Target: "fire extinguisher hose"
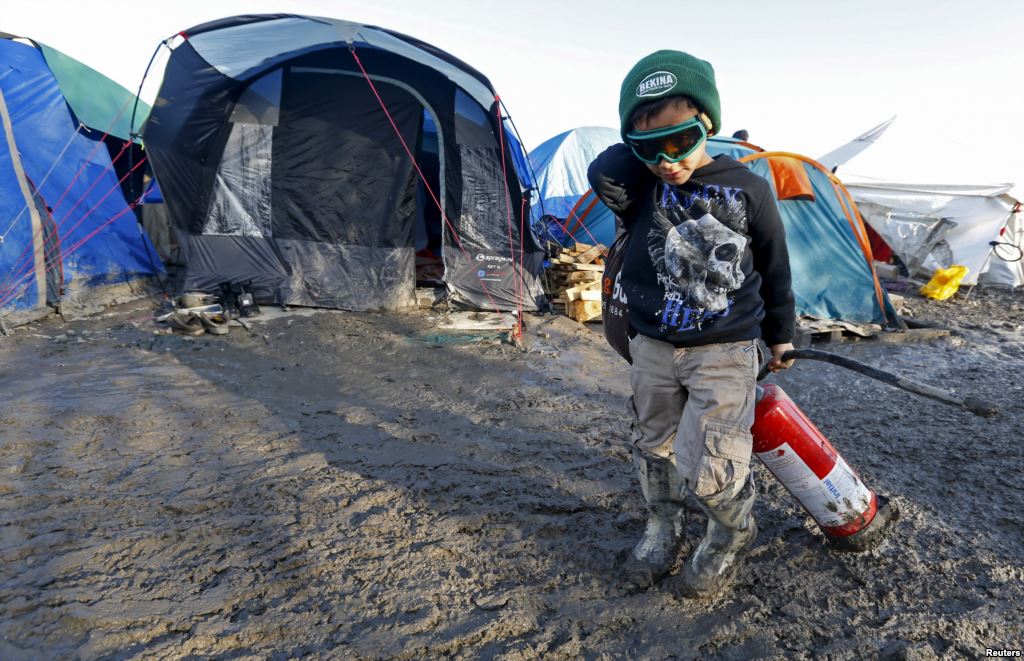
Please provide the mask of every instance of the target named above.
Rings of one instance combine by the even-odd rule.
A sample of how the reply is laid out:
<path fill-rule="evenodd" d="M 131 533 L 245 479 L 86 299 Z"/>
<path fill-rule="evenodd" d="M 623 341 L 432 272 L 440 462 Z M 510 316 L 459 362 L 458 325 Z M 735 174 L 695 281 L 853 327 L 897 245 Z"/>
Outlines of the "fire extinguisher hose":
<path fill-rule="evenodd" d="M 988 417 L 997 414 L 996 407 L 978 398 L 971 396 L 961 397 L 937 387 L 920 383 L 899 375 L 885 371 L 846 357 L 828 352 L 814 349 L 796 349 L 783 353 L 782 360 L 796 359 L 817 360 L 837 365 L 915 394 L 967 410 L 979 416 Z M 768 374 L 766 367 L 758 377 L 758 381 Z"/>

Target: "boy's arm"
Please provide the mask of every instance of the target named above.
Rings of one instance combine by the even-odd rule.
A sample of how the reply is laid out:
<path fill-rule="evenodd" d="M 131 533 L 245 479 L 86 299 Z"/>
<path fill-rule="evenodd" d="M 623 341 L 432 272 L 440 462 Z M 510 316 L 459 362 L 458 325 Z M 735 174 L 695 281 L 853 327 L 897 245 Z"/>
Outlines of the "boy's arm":
<path fill-rule="evenodd" d="M 792 342 L 795 332 L 795 307 L 791 284 L 790 265 L 784 227 L 769 186 L 759 193 L 760 205 L 755 201 L 755 212 L 749 220 L 748 228 L 751 237 L 754 267 L 762 277 L 760 293 L 764 302 L 765 316 L 761 324 L 762 337 L 772 350 L 774 369 L 783 369 L 793 363 L 781 363 L 781 353 L 792 348 Z"/>
<path fill-rule="evenodd" d="M 647 169 L 632 153 L 626 145 L 620 143 L 610 147 L 600 154 L 590 165 L 588 171 L 588 179 L 598 198 L 617 216 L 622 219 L 624 225 L 628 230 L 632 222 L 637 207 L 636 201 L 640 195 L 650 187 L 653 177 Z"/>

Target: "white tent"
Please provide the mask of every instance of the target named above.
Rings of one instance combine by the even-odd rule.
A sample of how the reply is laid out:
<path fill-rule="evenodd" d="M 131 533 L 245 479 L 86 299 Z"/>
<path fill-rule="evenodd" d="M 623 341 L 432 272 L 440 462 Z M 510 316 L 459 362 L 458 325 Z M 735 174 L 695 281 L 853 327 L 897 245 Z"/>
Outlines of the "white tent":
<path fill-rule="evenodd" d="M 1024 197 L 1024 172 L 1020 172 L 1019 162 L 1001 155 L 986 153 L 984 144 L 963 144 L 931 135 L 917 135 L 912 127 L 889 121 L 822 157 L 838 166 L 837 173 L 852 194 L 866 222 L 883 237 L 905 264 L 920 276 L 928 276 L 937 268 L 960 264 L 969 268 L 964 284 L 1024 285 L 1020 246 L 1024 246 L 1019 198 Z M 1016 183 L 974 185 L 980 181 L 1005 181 L 1011 177 Z"/>
<path fill-rule="evenodd" d="M 913 273 L 926 277 L 936 269 L 958 264 L 969 268 L 965 284 L 998 284 L 1016 286 L 1024 285 L 1019 246 L 1023 245 L 1021 233 L 1024 228 L 1017 200 L 1007 194 L 1011 186 L 966 186 L 883 183 L 846 183 L 864 219 L 889 245 Z"/>

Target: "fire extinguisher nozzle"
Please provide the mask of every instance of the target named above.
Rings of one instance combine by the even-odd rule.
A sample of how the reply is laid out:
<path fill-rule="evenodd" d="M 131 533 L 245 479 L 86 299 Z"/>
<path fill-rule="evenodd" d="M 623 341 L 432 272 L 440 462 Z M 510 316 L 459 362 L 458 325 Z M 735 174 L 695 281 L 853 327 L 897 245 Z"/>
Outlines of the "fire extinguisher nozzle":
<path fill-rule="evenodd" d="M 842 537 L 826 536 L 830 544 L 835 550 L 850 552 L 864 552 L 874 549 L 885 537 L 889 529 L 899 518 L 900 513 L 898 507 L 887 498 L 881 495 L 877 495 L 877 510 L 875 515 L 869 523 L 855 534 Z"/>

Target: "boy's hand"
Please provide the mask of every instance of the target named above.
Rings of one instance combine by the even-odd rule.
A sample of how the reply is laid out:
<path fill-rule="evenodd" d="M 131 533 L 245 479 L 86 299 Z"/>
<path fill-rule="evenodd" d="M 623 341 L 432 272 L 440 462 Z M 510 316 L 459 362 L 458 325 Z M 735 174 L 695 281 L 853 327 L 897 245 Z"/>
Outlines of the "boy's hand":
<path fill-rule="evenodd" d="M 769 371 L 774 372 L 787 369 L 793 365 L 794 361 L 793 359 L 783 361 L 782 357 L 785 352 L 794 350 L 794 345 L 791 343 L 786 343 L 782 344 L 777 344 L 770 347 L 772 353 L 772 357 L 767 366 Z"/>

